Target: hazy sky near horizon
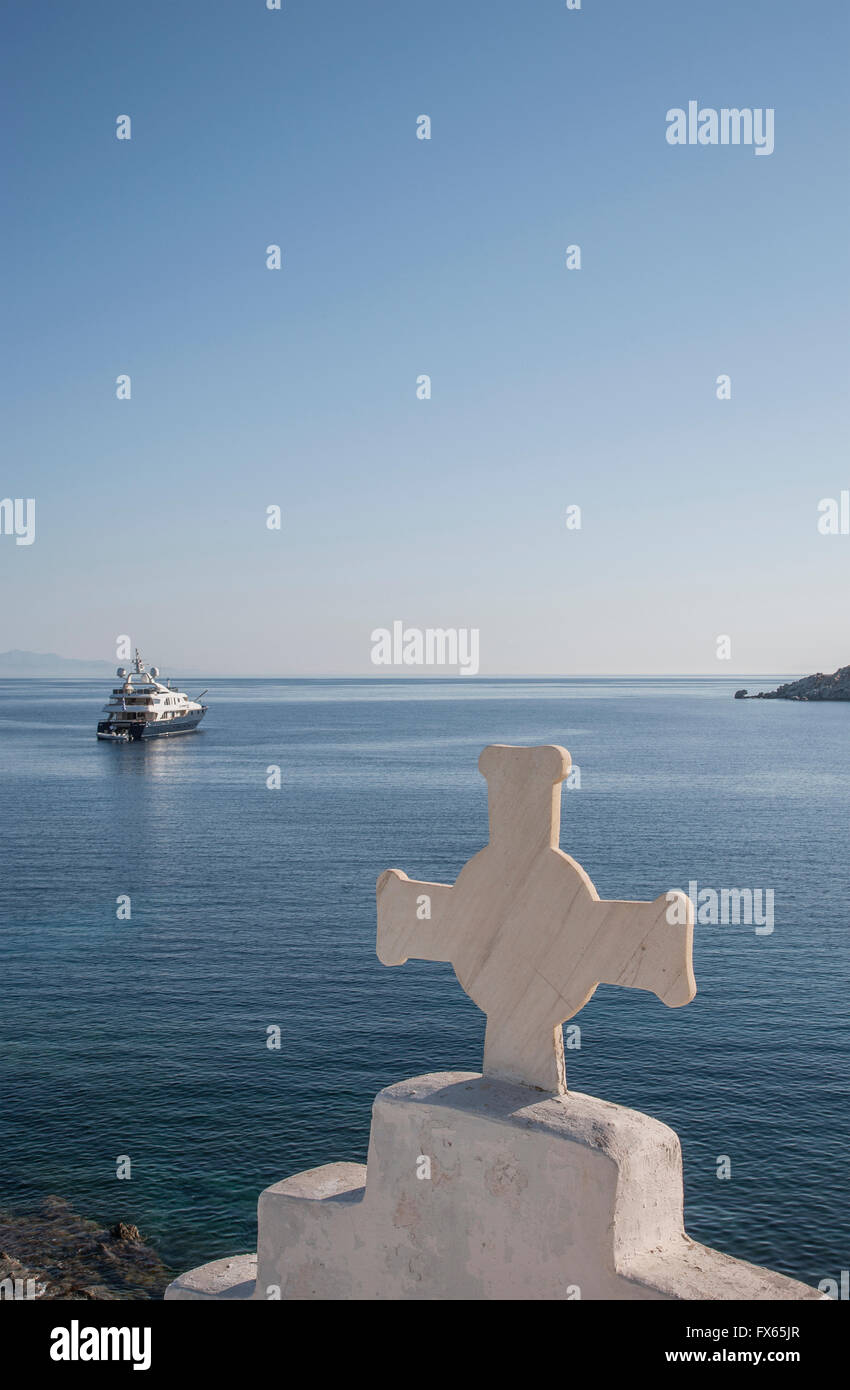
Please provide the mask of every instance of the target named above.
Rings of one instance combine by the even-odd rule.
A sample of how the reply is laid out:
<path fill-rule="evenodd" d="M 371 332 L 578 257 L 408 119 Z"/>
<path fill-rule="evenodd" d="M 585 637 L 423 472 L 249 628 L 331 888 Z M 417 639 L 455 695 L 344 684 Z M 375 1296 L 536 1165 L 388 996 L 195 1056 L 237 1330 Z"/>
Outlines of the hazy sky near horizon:
<path fill-rule="evenodd" d="M 34 544 L 0 534 L 0 646 L 112 660 L 118 634 L 129 634 L 151 661 L 225 673 L 389 675 L 370 661 L 372 629 L 392 626 L 478 628 L 481 674 L 827 671 L 850 661 L 846 614 L 850 535 L 820 534 L 818 503 L 848 490 L 848 7 L 843 0 L 583 0 L 580 12 L 557 0 L 284 0 L 280 13 L 255 0 L 47 3 L 6 7 L 3 100 L 9 212 L 3 236 L 6 442 L 0 496 L 37 499 Z M 666 113 L 693 100 L 703 107 L 774 108 L 776 148 L 668 145 Z M 116 400 L 116 377 L 131 375 L 132 399 Z M 132 140 L 116 140 L 116 117 L 131 116 Z M 282 270 L 266 269 L 268 245 L 282 246 Z M 581 270 L 564 266 L 569 244 L 581 246 Z M 581 506 L 581 530 L 566 529 L 567 506 Z M 731 376 L 731 400 L 716 399 L 718 375 Z M 717 636 L 731 637 L 731 660 L 717 660 Z M 417 117 L 430 116 L 431 140 L 417 140 Z M 282 508 L 280 531 L 265 525 L 271 504 Z M 416 399 L 421 374 L 432 378 L 431 399 Z"/>

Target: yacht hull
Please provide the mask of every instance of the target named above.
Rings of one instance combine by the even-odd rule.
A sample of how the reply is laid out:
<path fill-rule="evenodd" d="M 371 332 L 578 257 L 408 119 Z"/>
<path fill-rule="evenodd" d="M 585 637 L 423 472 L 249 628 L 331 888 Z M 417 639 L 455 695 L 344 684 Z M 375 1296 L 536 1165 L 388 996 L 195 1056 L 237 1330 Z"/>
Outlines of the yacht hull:
<path fill-rule="evenodd" d="M 195 732 L 204 716 L 206 709 L 199 712 L 193 712 L 178 719 L 131 723 L 120 727 L 113 733 L 114 725 L 108 733 L 104 724 L 98 726 L 97 737 L 110 741 L 119 742 L 148 740 L 153 738 L 172 737 L 180 734 Z"/>
<path fill-rule="evenodd" d="M 152 738 L 169 737 L 184 733 L 190 733 L 195 731 L 203 718 L 205 711 L 201 711 L 174 720 L 149 722 L 145 724 L 139 734 L 134 734 L 135 738 L 147 740 Z"/>

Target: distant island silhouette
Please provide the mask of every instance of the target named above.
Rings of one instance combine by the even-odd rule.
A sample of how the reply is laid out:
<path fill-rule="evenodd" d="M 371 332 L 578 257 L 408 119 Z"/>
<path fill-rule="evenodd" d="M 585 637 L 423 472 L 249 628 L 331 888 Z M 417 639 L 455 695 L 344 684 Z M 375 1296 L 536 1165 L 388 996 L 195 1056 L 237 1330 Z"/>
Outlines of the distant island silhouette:
<path fill-rule="evenodd" d="M 14 649 L 0 653 L 0 675 L 93 676 L 108 676 L 114 673 L 115 665 L 109 661 L 83 659 L 63 657 L 55 653 L 43 653 Z"/>
<path fill-rule="evenodd" d="M 778 699 L 804 701 L 843 701 L 850 700 L 850 665 L 837 669 L 833 674 L 818 673 L 779 686 L 776 690 L 749 695 L 745 688 L 735 692 L 735 699 Z"/>
<path fill-rule="evenodd" d="M 0 677 L 95 677 L 107 680 L 114 676 L 118 665 L 122 664 L 118 659 L 114 661 L 66 657 L 53 653 L 41 653 L 18 649 L 13 649 L 0 653 Z M 198 673 L 182 668 L 181 674 L 190 677 Z M 162 671 L 177 670 L 161 664 Z"/>

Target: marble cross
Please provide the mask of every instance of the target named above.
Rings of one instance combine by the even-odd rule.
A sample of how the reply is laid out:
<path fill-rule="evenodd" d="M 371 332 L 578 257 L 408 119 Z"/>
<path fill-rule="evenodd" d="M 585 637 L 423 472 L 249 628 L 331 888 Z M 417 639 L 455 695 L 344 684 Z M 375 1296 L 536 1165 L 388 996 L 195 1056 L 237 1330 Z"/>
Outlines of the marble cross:
<path fill-rule="evenodd" d="M 465 865 L 454 885 L 412 881 L 401 870 L 386 870 L 377 881 L 377 953 L 384 965 L 400 965 L 410 958 L 450 962 L 463 989 L 487 1016 L 483 1073 L 558 1094 L 566 1092 L 562 1025 L 586 1004 L 601 982 L 653 991 L 669 1007 L 685 1005 L 696 993 L 692 964 L 693 904 L 682 892 L 665 893 L 651 902 L 603 901 L 583 868 L 559 848 L 560 785 L 571 767 L 570 753 L 558 746 L 521 747 L 490 745 L 480 755 L 479 768 L 488 783 L 490 843 Z"/>

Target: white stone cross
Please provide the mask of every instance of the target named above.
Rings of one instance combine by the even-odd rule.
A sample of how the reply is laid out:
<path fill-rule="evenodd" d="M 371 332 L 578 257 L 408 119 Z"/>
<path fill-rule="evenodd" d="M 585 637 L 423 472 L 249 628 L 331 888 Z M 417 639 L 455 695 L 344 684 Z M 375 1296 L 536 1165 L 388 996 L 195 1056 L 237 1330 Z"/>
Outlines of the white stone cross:
<path fill-rule="evenodd" d="M 671 1008 L 687 1004 L 697 992 L 692 969 L 693 905 L 684 893 L 666 892 L 652 902 L 603 901 L 582 867 L 559 848 L 560 786 L 572 763 L 568 751 L 556 745 L 524 748 L 491 744 L 480 755 L 479 768 L 488 783 L 490 843 L 465 865 L 454 885 L 411 881 L 401 870 L 386 870 L 377 881 L 378 924 L 376 953 L 385 965 L 401 965 L 409 958 L 450 962 L 463 989 L 487 1016 L 483 1073 L 558 1094 L 566 1092 L 562 1024 L 580 1010 L 601 982 L 652 991 Z"/>

